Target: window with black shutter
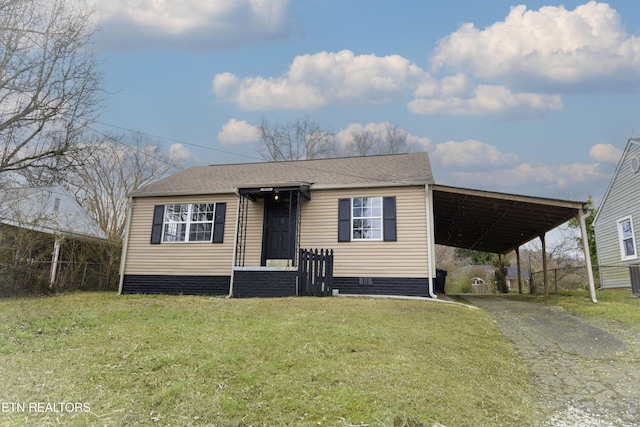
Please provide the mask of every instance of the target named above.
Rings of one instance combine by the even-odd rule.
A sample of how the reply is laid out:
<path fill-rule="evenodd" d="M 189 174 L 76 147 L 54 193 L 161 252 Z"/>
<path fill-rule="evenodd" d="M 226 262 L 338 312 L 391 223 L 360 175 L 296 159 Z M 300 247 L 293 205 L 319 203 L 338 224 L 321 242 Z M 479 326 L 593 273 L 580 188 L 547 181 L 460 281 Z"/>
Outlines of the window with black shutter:
<path fill-rule="evenodd" d="M 396 197 L 392 196 L 387 197 L 367 197 L 345 198 L 339 199 L 338 204 L 338 242 L 369 240 L 397 241 L 396 224 Z"/>
<path fill-rule="evenodd" d="M 226 203 L 196 203 L 184 204 L 155 205 L 150 243 L 155 244 L 174 242 L 204 242 L 223 243 L 224 235 L 224 225 L 226 213 Z"/>

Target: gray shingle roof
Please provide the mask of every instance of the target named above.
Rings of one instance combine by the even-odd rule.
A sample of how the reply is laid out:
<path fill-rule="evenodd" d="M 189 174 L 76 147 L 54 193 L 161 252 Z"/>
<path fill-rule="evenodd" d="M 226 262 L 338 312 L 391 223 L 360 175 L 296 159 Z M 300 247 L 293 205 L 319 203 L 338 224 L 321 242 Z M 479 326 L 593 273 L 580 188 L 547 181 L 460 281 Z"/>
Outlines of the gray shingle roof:
<path fill-rule="evenodd" d="M 433 177 L 427 152 L 404 154 L 307 160 L 297 161 L 230 164 L 191 167 L 148 185 L 132 193 L 134 197 L 181 194 L 200 194 L 224 192 L 231 192 L 238 188 L 248 188 L 300 183 L 310 184 L 314 186 L 350 186 L 359 187 L 378 184 L 398 184 L 433 183 Z"/>

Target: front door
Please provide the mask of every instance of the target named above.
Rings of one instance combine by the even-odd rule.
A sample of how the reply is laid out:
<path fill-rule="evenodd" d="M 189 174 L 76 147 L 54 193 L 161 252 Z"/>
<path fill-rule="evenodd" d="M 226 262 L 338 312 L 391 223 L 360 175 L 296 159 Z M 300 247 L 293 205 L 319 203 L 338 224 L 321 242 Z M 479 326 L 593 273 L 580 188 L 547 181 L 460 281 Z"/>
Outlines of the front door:
<path fill-rule="evenodd" d="M 291 199 L 288 197 L 280 197 L 279 200 L 265 200 L 265 211 L 263 234 L 262 265 L 284 266 L 288 265 L 292 265 L 295 258 L 295 252 L 296 216 L 297 204 L 295 198 Z M 288 263 L 287 264 L 287 260 L 292 260 Z"/>

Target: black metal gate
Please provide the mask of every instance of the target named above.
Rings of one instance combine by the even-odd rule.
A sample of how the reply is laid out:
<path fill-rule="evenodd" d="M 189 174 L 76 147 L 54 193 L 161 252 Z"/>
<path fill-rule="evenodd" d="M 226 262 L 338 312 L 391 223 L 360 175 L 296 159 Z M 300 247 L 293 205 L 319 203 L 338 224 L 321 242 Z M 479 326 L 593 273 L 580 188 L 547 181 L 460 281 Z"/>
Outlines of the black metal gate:
<path fill-rule="evenodd" d="M 304 249 L 300 249 L 299 253 L 298 276 L 298 296 L 328 296 L 332 295 L 333 276 L 333 249 L 308 250 Z"/>

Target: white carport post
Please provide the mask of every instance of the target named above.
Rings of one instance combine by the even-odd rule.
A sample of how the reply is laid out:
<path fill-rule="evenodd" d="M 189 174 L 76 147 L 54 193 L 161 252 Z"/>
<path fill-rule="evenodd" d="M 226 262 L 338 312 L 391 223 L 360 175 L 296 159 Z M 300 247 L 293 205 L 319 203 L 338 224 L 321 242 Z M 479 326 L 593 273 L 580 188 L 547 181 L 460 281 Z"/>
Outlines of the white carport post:
<path fill-rule="evenodd" d="M 124 236 L 119 271 L 119 276 L 120 274 L 118 289 L 118 295 L 122 294 L 124 279 L 125 267 L 128 248 L 130 231 L 132 216 L 132 207 L 133 201 L 130 195 L 127 202 L 127 213 Z"/>
<path fill-rule="evenodd" d="M 586 268 L 587 270 L 589 285 L 589 294 L 591 299 L 593 303 L 597 303 L 593 273 L 589 246 L 587 230 L 586 225 L 586 218 L 592 214 L 589 210 L 585 213 L 584 209 L 581 209 L 578 214 L 578 219 L 580 224 Z"/>
<path fill-rule="evenodd" d="M 543 275 L 544 289 L 544 293 L 546 297 L 548 294 L 548 273 L 547 269 L 546 248 L 546 233 L 544 233 L 540 235 L 542 250 Z"/>
<path fill-rule="evenodd" d="M 59 260 L 61 245 L 61 238 L 56 238 L 54 242 L 54 246 L 52 254 L 52 258 L 50 270 L 49 284 L 49 288 L 53 288 L 56 278 L 58 268 Z"/>
<path fill-rule="evenodd" d="M 518 289 L 518 293 L 521 294 L 523 293 L 522 284 L 521 270 L 520 261 L 520 248 L 518 245 L 515 249 L 516 258 L 517 266 L 517 271 Z"/>

